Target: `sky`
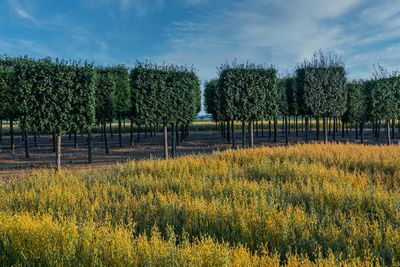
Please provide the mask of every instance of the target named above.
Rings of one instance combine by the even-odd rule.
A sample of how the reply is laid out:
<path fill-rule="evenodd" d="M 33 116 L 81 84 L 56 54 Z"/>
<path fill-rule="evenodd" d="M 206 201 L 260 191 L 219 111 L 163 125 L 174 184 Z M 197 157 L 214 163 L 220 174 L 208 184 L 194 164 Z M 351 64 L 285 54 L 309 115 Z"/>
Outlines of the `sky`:
<path fill-rule="evenodd" d="M 0 53 L 13 56 L 26 55 L 38 58 L 50 56 L 68 59 L 82 59 L 104 66 L 118 64 L 124 64 L 133 67 L 137 61 L 147 60 L 158 63 L 171 63 L 196 67 L 202 81 L 216 77 L 218 67 L 224 63 L 234 61 L 273 65 L 282 73 L 291 73 L 297 64 L 313 55 L 314 51 L 321 49 L 326 52 L 338 54 L 344 62 L 350 79 L 366 78 L 373 73 L 373 64 L 379 63 L 391 70 L 400 69 L 400 0 L 224 0 L 0 0 Z"/>

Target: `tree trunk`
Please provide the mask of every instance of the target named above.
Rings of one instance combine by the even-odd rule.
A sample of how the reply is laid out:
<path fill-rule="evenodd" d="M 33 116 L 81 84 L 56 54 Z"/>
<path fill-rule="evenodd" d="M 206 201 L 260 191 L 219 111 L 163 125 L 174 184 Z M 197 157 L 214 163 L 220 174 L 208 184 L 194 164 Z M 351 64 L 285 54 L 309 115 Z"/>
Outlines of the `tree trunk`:
<path fill-rule="evenodd" d="M 363 120 L 360 124 L 360 131 L 361 139 L 361 143 L 364 144 L 365 137 L 364 134 L 364 123 Z"/>
<path fill-rule="evenodd" d="M 376 135 L 378 143 L 380 140 L 380 135 L 381 125 L 381 121 L 379 120 L 377 124 L 378 125 L 377 128 L 377 134 Z"/>
<path fill-rule="evenodd" d="M 126 119 L 124 116 L 123 123 L 123 127 L 124 131 L 123 129 L 124 135 L 126 132 L 126 124 L 125 119 Z"/>
<path fill-rule="evenodd" d="M 181 126 L 181 142 L 183 142 L 185 138 L 185 126 L 183 123 Z"/>
<path fill-rule="evenodd" d="M 331 135 L 332 123 L 332 119 L 333 118 L 329 117 L 328 122 L 328 135 L 330 136 Z"/>
<path fill-rule="evenodd" d="M 288 145 L 289 143 L 288 136 L 289 132 L 288 117 L 287 115 L 284 116 L 285 120 L 284 125 L 285 123 L 285 144 Z"/>
<path fill-rule="evenodd" d="M 268 125 L 268 136 L 270 142 L 271 140 L 271 121 L 269 118 Z"/>
<path fill-rule="evenodd" d="M 30 156 L 29 149 L 29 145 L 28 134 L 27 130 L 24 130 L 24 138 L 25 148 L 25 152 L 26 158 L 29 158 Z"/>
<path fill-rule="evenodd" d="M 148 127 L 147 123 L 145 126 L 145 130 L 144 135 L 145 140 L 147 140 Z"/>
<path fill-rule="evenodd" d="M 14 153 L 15 149 L 14 135 L 13 124 L 14 126 L 13 122 L 13 119 L 10 119 L 10 148 L 12 153 Z"/>
<path fill-rule="evenodd" d="M 391 130 L 390 125 L 390 120 L 388 120 L 386 121 L 386 125 L 387 141 L 387 145 L 391 145 L 391 137 L 390 128 Z"/>
<path fill-rule="evenodd" d="M 104 135 L 104 140 L 106 155 L 110 154 L 109 153 L 108 141 L 107 126 L 105 122 L 103 127 Z"/>
<path fill-rule="evenodd" d="M 52 133 L 53 148 L 53 153 L 57 152 L 56 151 L 56 145 L 57 145 L 55 132 Z"/>
<path fill-rule="evenodd" d="M 337 127 L 336 123 L 337 121 L 335 116 L 333 119 L 333 130 L 332 134 L 333 132 L 332 139 L 335 140 L 336 140 L 336 131 Z"/>
<path fill-rule="evenodd" d="M 88 133 L 87 141 L 88 143 L 88 163 L 91 164 L 93 163 L 93 151 L 92 134 L 90 130 Z"/>
<path fill-rule="evenodd" d="M 2 143 L 3 129 L 3 122 L 0 118 L 0 145 Z"/>
<path fill-rule="evenodd" d="M 139 143 L 141 139 L 141 125 L 137 125 L 137 143 Z"/>
<path fill-rule="evenodd" d="M 319 117 L 317 117 L 316 120 L 316 139 L 319 140 L 320 138 L 320 132 L 319 121 Z"/>
<path fill-rule="evenodd" d="M 173 159 L 176 155 L 176 126 L 177 125 L 173 124 L 171 126 L 171 155 Z"/>
<path fill-rule="evenodd" d="M 295 119 L 295 134 L 297 138 L 299 136 L 298 127 L 298 117 L 296 114 Z"/>
<path fill-rule="evenodd" d="M 277 116 L 274 116 L 274 141 L 276 144 L 277 140 L 277 134 L 278 128 L 277 130 L 278 126 L 278 121 Z"/>
<path fill-rule="evenodd" d="M 38 146 L 37 141 L 37 135 L 35 132 L 34 137 L 34 147 L 37 147 Z"/>
<path fill-rule="evenodd" d="M 234 120 L 232 120 L 231 123 L 231 127 L 232 143 L 232 148 L 235 149 L 236 147 L 236 142 L 235 129 Z"/>
<path fill-rule="evenodd" d="M 78 148 L 78 142 L 77 138 L 77 134 L 75 131 L 74 136 L 74 148 Z"/>
<path fill-rule="evenodd" d="M 130 146 L 132 147 L 134 145 L 134 141 L 132 140 L 134 140 L 133 133 L 133 121 L 131 118 L 130 123 Z"/>
<path fill-rule="evenodd" d="M 118 119 L 118 127 L 119 143 L 119 148 L 122 148 L 122 121 L 121 114 L 119 114 Z"/>
<path fill-rule="evenodd" d="M 56 160 L 55 162 L 56 166 L 56 170 L 59 172 L 61 169 L 61 136 L 62 135 L 58 134 L 56 136 L 56 147 L 57 145 L 56 152 Z"/>
<path fill-rule="evenodd" d="M 113 133 L 112 122 L 109 123 L 110 133 L 111 139 L 113 139 Z"/>
<path fill-rule="evenodd" d="M 245 123 L 246 122 L 242 121 L 242 148 L 245 148 L 246 144 L 245 146 L 246 142 L 245 142 L 246 140 L 246 136 Z"/>
<path fill-rule="evenodd" d="M 341 127 L 342 125 L 342 139 L 346 138 L 345 137 L 345 123 L 342 119 Z"/>
<path fill-rule="evenodd" d="M 231 129 L 230 124 L 230 120 L 227 120 L 226 123 L 227 142 L 229 144 L 231 144 L 231 135 L 230 131 Z"/>
<path fill-rule="evenodd" d="M 328 143 L 328 131 L 327 122 L 327 118 L 325 117 L 323 117 L 323 123 L 324 139 L 324 144 Z"/>
<path fill-rule="evenodd" d="M 309 119 L 307 115 L 305 118 L 305 140 L 307 144 L 309 141 L 309 128 L 308 130 L 309 126 Z"/>
<path fill-rule="evenodd" d="M 164 159 L 168 159 L 168 127 L 166 126 L 165 125 L 163 129 L 164 137 Z"/>
<path fill-rule="evenodd" d="M 358 129 L 358 124 L 356 121 L 355 126 L 355 137 L 357 141 L 359 139 L 358 132 L 359 132 Z"/>
<path fill-rule="evenodd" d="M 259 137 L 259 125 L 257 120 L 255 123 L 255 125 L 256 137 Z"/>
<path fill-rule="evenodd" d="M 262 119 L 261 122 L 261 136 L 264 137 L 264 119 Z"/>
<path fill-rule="evenodd" d="M 392 122 L 391 125 L 392 123 L 391 128 L 391 138 L 394 139 L 395 137 L 395 119 L 392 119 Z"/>
<path fill-rule="evenodd" d="M 179 130 L 179 126 L 177 123 L 175 127 L 176 146 L 179 146 L 180 140 Z"/>
<path fill-rule="evenodd" d="M 281 131 L 283 135 L 285 131 L 285 127 L 284 123 L 285 117 L 284 119 L 285 115 L 282 115 L 282 116 L 281 120 L 282 118 Z"/>
<path fill-rule="evenodd" d="M 248 124 L 249 128 L 249 144 L 251 148 L 254 148 L 254 125 L 252 121 L 251 120 Z"/>

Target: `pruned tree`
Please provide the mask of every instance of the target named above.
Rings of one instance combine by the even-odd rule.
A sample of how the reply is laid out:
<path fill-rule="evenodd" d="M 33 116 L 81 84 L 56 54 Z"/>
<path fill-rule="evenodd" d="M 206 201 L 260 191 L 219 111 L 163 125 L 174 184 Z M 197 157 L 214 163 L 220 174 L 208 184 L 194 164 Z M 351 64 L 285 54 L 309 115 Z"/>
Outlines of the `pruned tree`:
<path fill-rule="evenodd" d="M 107 129 L 107 123 L 112 122 L 114 114 L 114 105 L 113 101 L 114 97 L 113 95 L 115 91 L 115 83 L 113 75 L 111 69 L 107 68 L 97 68 L 96 71 L 97 76 L 96 91 L 96 118 L 97 124 L 102 125 L 104 137 L 104 141 L 106 154 L 109 154 L 108 138 Z"/>

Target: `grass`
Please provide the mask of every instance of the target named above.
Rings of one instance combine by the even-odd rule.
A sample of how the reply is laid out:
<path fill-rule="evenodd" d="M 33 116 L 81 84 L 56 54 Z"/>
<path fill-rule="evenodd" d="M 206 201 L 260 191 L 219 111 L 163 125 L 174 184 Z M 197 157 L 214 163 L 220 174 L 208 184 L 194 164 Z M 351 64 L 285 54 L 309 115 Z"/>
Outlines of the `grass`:
<path fill-rule="evenodd" d="M 0 265 L 71 265 L 162 266 L 267 266 L 283 264 L 288 266 L 311 265 L 328 266 L 345 264 L 350 265 L 400 265 L 400 150 L 398 146 L 369 146 L 334 144 L 325 145 L 313 144 L 248 150 L 228 151 L 207 156 L 190 156 L 168 161 L 150 160 L 118 165 L 113 171 L 53 174 L 49 171 L 41 171 L 25 177 L 0 182 Z"/>

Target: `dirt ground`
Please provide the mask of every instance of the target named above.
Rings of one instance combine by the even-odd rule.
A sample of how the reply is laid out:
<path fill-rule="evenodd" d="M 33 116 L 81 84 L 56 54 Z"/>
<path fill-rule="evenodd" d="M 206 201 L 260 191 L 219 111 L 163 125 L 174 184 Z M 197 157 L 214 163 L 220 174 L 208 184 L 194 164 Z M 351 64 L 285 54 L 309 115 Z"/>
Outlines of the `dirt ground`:
<path fill-rule="evenodd" d="M 148 134 L 146 140 L 143 133 L 139 143 L 135 143 L 133 147 L 129 146 L 130 134 L 123 134 L 122 138 L 123 148 L 119 148 L 118 135 L 114 133 L 113 137 L 109 136 L 109 143 L 110 151 L 109 155 L 105 155 L 105 150 L 104 143 L 100 134 L 93 134 L 93 165 L 87 165 L 87 136 L 78 135 L 78 148 L 74 148 L 74 137 L 70 139 L 68 135 L 62 138 L 62 164 L 63 168 L 76 169 L 84 169 L 109 168 L 117 162 L 125 162 L 129 160 L 137 160 L 153 158 L 161 158 L 163 155 L 163 136 L 159 132 L 155 137 Z M 52 151 L 52 135 L 38 137 L 38 146 L 34 148 L 33 141 L 33 137 L 29 136 L 30 150 L 30 159 L 25 159 L 24 143 L 20 135 L 15 137 L 15 152 L 11 154 L 10 147 L 10 140 L 9 136 L 4 136 L 0 148 L 0 177 L 8 177 L 28 173 L 34 169 L 47 168 L 54 166 L 55 155 Z M 186 140 L 177 146 L 177 155 L 197 154 L 210 153 L 227 149 L 231 147 L 218 131 L 191 131 Z M 273 142 L 273 133 L 270 142 L 268 131 L 264 129 L 264 137 L 261 136 L 261 130 L 255 136 L 255 146 L 265 145 L 267 146 L 280 145 L 284 145 L 285 141 L 284 133 L 280 129 L 278 132 L 278 142 Z M 350 130 L 343 139 L 340 131 L 336 135 L 336 142 L 360 142 L 355 139 L 355 134 L 354 130 Z M 292 129 L 289 138 L 290 144 L 303 143 L 305 138 L 302 132 L 298 139 Z M 365 144 L 377 144 L 377 141 L 369 128 L 365 132 Z M 241 132 L 237 130 L 236 135 L 237 146 L 241 148 Z M 384 131 L 382 129 L 380 143 L 385 144 L 386 140 Z M 311 141 L 315 141 L 316 133 L 312 132 L 309 136 Z M 398 133 L 396 132 L 393 144 L 398 144 Z M 323 134 L 321 130 L 320 137 L 320 142 L 323 138 Z"/>

